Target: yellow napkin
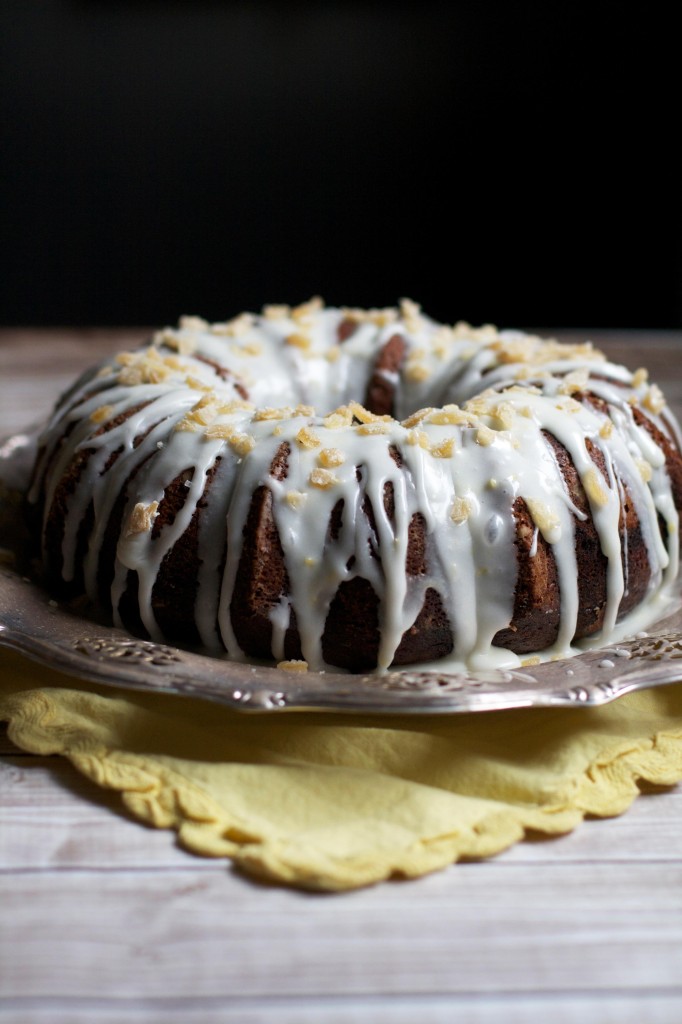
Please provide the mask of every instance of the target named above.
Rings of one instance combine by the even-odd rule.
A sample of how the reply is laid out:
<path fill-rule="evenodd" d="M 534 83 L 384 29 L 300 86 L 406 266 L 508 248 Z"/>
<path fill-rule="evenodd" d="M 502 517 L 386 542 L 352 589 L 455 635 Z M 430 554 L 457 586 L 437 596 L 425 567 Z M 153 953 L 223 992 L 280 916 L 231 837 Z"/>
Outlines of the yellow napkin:
<path fill-rule="evenodd" d="M 197 854 L 230 858 L 253 875 L 307 888 L 337 890 L 354 888 L 392 877 L 416 877 L 461 859 L 491 856 L 523 838 L 527 830 L 556 835 L 573 829 L 586 814 L 605 816 L 623 813 L 638 793 L 638 779 L 669 786 L 682 779 L 682 683 L 629 696 L 602 708 L 542 709 L 431 717 L 381 717 L 286 713 L 247 715 L 194 699 L 111 690 L 81 683 L 5 650 L 0 652 L 0 720 L 8 720 L 10 738 L 21 748 L 40 754 L 62 754 L 97 784 L 120 791 L 127 809 L 148 824 L 176 830 L 182 845 Z"/>

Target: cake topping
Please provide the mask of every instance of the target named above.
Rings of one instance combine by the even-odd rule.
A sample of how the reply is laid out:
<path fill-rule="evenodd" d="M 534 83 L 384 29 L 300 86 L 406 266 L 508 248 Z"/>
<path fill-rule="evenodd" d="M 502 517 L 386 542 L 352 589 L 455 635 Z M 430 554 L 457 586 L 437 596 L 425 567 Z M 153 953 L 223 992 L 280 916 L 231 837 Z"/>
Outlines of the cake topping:
<path fill-rule="evenodd" d="M 323 308 L 323 300 L 318 296 L 311 298 L 308 302 L 303 303 L 291 310 L 291 319 L 297 323 L 303 325 L 310 325 L 314 321 L 315 317 Z"/>
<path fill-rule="evenodd" d="M 234 452 L 242 458 L 249 454 L 256 447 L 256 440 L 251 434 L 239 432 L 235 432 L 228 440 Z"/>
<path fill-rule="evenodd" d="M 444 440 L 439 443 L 433 444 L 430 446 L 429 450 L 433 457 L 438 458 L 451 458 L 455 449 L 455 441 L 453 437 Z"/>
<path fill-rule="evenodd" d="M 561 532 L 561 523 L 560 518 L 546 503 L 535 498 L 527 497 L 525 500 L 534 521 L 545 540 L 551 543 L 555 543 L 559 539 Z"/>
<path fill-rule="evenodd" d="M 239 338 L 248 333 L 253 325 L 254 321 L 253 317 L 249 314 L 243 314 L 231 320 L 224 322 L 216 322 L 209 325 L 208 329 L 210 334 L 218 338 Z"/>
<path fill-rule="evenodd" d="M 467 521 L 471 512 L 471 500 L 465 497 L 455 497 L 452 503 L 450 513 L 450 518 L 457 524 L 461 524 Z"/>
<path fill-rule="evenodd" d="M 374 421 L 373 422 L 361 423 L 356 426 L 357 433 L 363 435 L 377 435 L 388 434 L 391 430 L 391 426 L 390 422 Z"/>
<path fill-rule="evenodd" d="M 295 509 L 301 508 L 307 499 L 307 493 L 295 490 L 286 491 L 285 500 L 287 501 L 288 505 Z"/>
<path fill-rule="evenodd" d="M 311 471 L 309 478 L 310 484 L 314 487 L 322 489 L 326 489 L 331 487 L 338 483 L 338 479 L 330 470 L 322 468 L 316 468 Z"/>
<path fill-rule="evenodd" d="M 288 345 L 304 350 L 309 350 L 312 344 L 312 340 L 310 336 L 299 331 L 288 334 L 285 340 Z"/>
<path fill-rule="evenodd" d="M 588 385 L 589 375 L 587 369 L 582 369 L 573 371 L 568 373 L 562 378 L 557 390 L 561 394 L 571 395 L 577 392 L 584 391 Z"/>
<path fill-rule="evenodd" d="M 584 487 L 591 502 L 598 506 L 604 506 L 608 504 L 609 500 L 608 492 L 604 487 L 598 473 L 593 467 L 587 470 L 582 479 Z"/>
<path fill-rule="evenodd" d="M 656 384 L 652 384 L 647 390 L 642 403 L 643 407 L 656 415 L 661 413 L 666 404 L 664 396 L 660 389 Z"/>
<path fill-rule="evenodd" d="M 312 449 L 318 448 L 322 443 L 319 436 L 308 426 L 304 426 L 298 431 L 295 438 L 297 443 L 303 448 Z"/>
<path fill-rule="evenodd" d="M 346 457 L 343 451 L 338 448 L 325 448 L 318 454 L 318 460 L 321 466 L 327 468 L 331 468 L 340 466 L 346 461 Z"/>
<path fill-rule="evenodd" d="M 103 405 L 96 409 L 90 416 L 91 422 L 98 424 L 107 422 L 112 418 L 114 411 L 114 406 L 110 405 Z"/>
<path fill-rule="evenodd" d="M 150 530 L 156 517 L 157 511 L 159 506 L 159 502 L 155 501 L 147 505 L 140 502 L 136 503 L 130 516 L 125 535 L 130 536 L 135 534 L 144 533 Z"/>

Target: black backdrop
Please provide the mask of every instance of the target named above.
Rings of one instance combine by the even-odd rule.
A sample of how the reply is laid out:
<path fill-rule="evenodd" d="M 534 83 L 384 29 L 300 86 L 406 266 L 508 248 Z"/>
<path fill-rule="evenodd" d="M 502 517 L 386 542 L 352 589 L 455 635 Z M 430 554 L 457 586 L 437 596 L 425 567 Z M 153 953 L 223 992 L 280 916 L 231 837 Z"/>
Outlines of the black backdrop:
<path fill-rule="evenodd" d="M 680 78 L 677 33 L 648 6 L 507 3 L 269 2 L 23 0 L 1 4 L 3 230 L 0 317 L 5 324 L 153 324 L 171 322 L 184 312 L 220 319 L 267 302 L 298 302 L 318 293 L 331 303 L 383 306 L 409 295 L 436 317 L 511 326 L 682 327 L 682 268 L 679 137 Z"/>

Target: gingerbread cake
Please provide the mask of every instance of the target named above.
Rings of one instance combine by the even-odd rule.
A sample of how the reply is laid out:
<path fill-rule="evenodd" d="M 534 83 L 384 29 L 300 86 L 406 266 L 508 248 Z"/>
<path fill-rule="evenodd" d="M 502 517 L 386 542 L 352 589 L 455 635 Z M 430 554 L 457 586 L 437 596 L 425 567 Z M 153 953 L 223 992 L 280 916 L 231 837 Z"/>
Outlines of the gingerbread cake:
<path fill-rule="evenodd" d="M 409 300 L 390 310 L 336 309 L 314 300 L 297 307 L 274 306 L 218 324 L 186 316 L 138 350 L 119 353 L 87 373 L 64 395 L 42 434 L 29 499 L 37 518 L 46 581 L 61 597 L 85 593 L 127 630 L 149 638 L 187 644 L 238 659 L 298 660 L 315 670 L 335 667 L 357 672 L 451 657 L 471 668 L 572 654 L 586 637 L 607 642 L 618 622 L 667 593 L 678 572 L 678 512 L 682 505 L 682 463 L 677 428 L 659 389 L 645 374 L 611 363 L 590 344 L 568 345 L 518 332 L 436 323 Z"/>

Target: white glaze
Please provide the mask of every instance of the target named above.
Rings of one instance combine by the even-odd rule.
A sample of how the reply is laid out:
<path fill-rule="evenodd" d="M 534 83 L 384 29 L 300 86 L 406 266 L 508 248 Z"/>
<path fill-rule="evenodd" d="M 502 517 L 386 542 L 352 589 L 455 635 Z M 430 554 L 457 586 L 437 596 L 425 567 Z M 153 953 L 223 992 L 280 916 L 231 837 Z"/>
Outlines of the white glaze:
<path fill-rule="evenodd" d="M 574 520 L 579 517 L 542 430 L 548 431 L 567 449 L 585 488 L 602 549 L 608 560 L 606 613 L 600 643 L 615 635 L 618 608 L 629 582 L 622 566 L 618 523 L 624 486 L 634 503 L 642 527 L 651 573 L 649 599 L 666 593 L 678 571 L 678 520 L 662 450 L 633 419 L 632 403 L 654 407 L 645 413 L 667 437 L 672 431 L 647 383 L 587 346 L 575 348 L 491 328 L 441 327 L 407 302 L 399 310 L 350 315 L 356 329 L 339 345 L 339 329 L 350 313 L 313 304 L 212 326 L 193 317 L 159 333 L 147 353 L 129 354 L 85 376 L 67 396 L 44 431 L 32 500 L 38 500 L 42 482 L 48 511 L 61 476 L 82 449 L 93 451 L 67 503 L 62 553 L 64 579 L 74 578 L 78 528 L 91 500 L 96 516 L 83 569 L 87 592 L 94 600 L 100 547 L 116 495 L 132 473 L 145 464 L 130 484 L 111 593 L 115 617 L 130 569 L 138 574 L 141 618 L 152 639 L 163 639 L 152 608 L 152 592 L 161 562 L 190 523 L 210 471 L 218 473 L 201 521 L 196 625 L 205 646 L 243 659 L 233 628 L 230 611 L 251 497 L 259 486 L 269 487 L 291 589 L 271 612 L 273 659 L 280 660 L 292 610 L 296 616 L 304 658 L 312 669 L 325 668 L 321 643 L 328 607 L 342 582 L 358 575 L 370 582 L 379 600 L 380 668 L 389 667 L 402 637 L 418 615 L 428 588 L 436 588 L 454 631 L 455 645 L 451 660 L 473 668 L 520 663 L 515 655 L 491 646 L 492 638 L 511 621 L 517 572 L 513 502 L 523 497 L 536 520 L 534 551 L 539 533 L 551 544 L 559 576 L 561 619 L 558 640 L 542 658 L 573 654 L 578 602 Z M 399 372 L 384 372 L 395 388 L 396 419 L 359 416 L 368 422 L 329 422 L 324 414 L 363 399 L 378 354 L 395 334 L 403 339 L 406 353 Z M 172 524 L 153 537 L 154 510 L 169 483 L 188 469 L 187 498 Z M 427 528 L 427 573 L 405 577 L 408 529 L 414 515 L 421 514 Z M 283 442 L 289 446 L 286 479 L 276 480 L 269 471 Z M 606 403 L 609 415 L 569 396 L 571 390 L 592 392 Z M 329 540 L 329 519 L 339 500 L 344 502 L 342 528 L 336 541 Z M 601 450 L 607 472 L 603 478 L 586 448 L 586 438 Z M 393 487 L 395 514 L 390 520 L 382 502 L 386 485 Z M 343 463 L 327 467 L 320 454 L 330 449 L 343 453 Z M 374 510 L 376 536 L 361 508 L 366 497 Z M 227 558 L 221 582 L 214 569 L 227 540 Z M 314 485 L 321 468 L 332 476 L 328 486 Z M 668 548 L 660 535 L 657 512 L 668 526 Z M 279 414 L 258 412 L 264 407 L 283 409 Z M 61 445 L 65 424 L 75 424 Z M 118 426 L 113 421 L 134 409 Z M 401 465 L 390 454 L 398 449 Z"/>

